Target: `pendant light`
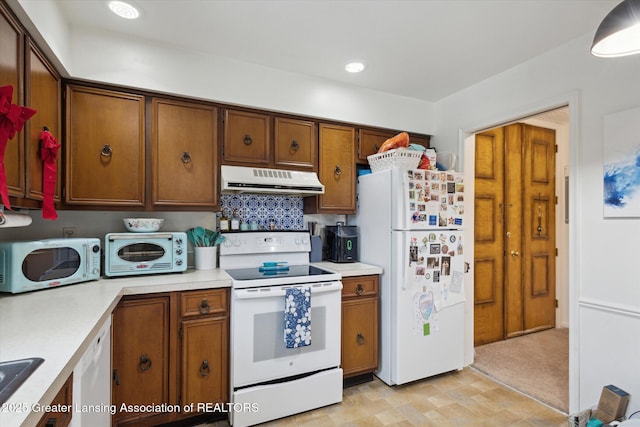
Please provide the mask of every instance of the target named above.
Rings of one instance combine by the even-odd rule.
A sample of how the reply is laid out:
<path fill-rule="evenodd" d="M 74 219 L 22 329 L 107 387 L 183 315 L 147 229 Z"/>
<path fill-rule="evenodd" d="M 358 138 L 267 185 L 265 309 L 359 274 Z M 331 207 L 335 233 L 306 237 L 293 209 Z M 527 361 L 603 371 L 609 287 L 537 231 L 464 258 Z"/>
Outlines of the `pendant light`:
<path fill-rule="evenodd" d="M 596 31 L 591 49 L 591 53 L 595 56 L 602 57 L 617 57 L 630 55 L 640 53 L 640 0 L 624 0 L 611 11 L 604 19 Z"/>

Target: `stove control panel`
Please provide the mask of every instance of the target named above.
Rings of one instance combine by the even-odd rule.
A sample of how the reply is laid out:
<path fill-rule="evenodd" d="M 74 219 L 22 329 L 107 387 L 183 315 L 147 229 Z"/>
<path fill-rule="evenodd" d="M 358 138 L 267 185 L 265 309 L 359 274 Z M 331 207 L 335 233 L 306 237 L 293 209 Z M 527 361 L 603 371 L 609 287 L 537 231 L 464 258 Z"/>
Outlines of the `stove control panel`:
<path fill-rule="evenodd" d="M 220 251 L 220 256 L 231 255 L 273 253 L 310 252 L 310 239 L 307 231 L 265 231 L 263 232 L 252 232 L 224 233 L 225 241 L 221 246 Z"/>

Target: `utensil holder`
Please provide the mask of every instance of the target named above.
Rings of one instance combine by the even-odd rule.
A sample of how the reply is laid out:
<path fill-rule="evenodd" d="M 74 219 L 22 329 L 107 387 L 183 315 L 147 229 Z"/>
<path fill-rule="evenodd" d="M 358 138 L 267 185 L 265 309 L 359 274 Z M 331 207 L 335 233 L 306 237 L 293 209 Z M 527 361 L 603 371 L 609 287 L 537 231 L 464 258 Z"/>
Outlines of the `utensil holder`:
<path fill-rule="evenodd" d="M 195 259 L 195 270 L 211 270 L 217 268 L 217 246 L 210 246 L 206 247 L 194 247 Z"/>

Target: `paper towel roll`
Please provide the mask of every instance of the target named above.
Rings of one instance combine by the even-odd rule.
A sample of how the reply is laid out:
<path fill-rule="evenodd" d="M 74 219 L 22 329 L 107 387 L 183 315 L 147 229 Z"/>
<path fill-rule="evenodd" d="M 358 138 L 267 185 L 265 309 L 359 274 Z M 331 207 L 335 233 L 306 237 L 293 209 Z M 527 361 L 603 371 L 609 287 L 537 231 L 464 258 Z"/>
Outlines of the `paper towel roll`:
<path fill-rule="evenodd" d="M 32 222 L 32 218 L 27 214 L 22 214 L 12 213 L 5 211 L 0 211 L 0 228 L 16 227 L 20 227 L 29 226 Z"/>

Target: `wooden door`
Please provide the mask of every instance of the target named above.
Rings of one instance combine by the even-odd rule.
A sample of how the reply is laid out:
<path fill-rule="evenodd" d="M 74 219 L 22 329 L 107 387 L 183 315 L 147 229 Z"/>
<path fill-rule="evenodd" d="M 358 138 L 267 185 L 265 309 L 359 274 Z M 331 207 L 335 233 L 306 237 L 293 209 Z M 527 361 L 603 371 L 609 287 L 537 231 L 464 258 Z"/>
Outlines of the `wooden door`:
<path fill-rule="evenodd" d="M 555 131 L 523 124 L 513 124 L 476 135 L 475 218 L 475 346 L 555 326 Z"/>
<path fill-rule="evenodd" d="M 203 206 L 212 208 L 218 206 L 217 165 L 217 109 L 211 106 L 193 103 L 186 103 L 155 98 L 152 103 L 152 182 L 153 206 Z"/>
<path fill-rule="evenodd" d="M 119 409 L 122 404 L 131 405 L 171 404 L 169 392 L 169 309 L 170 301 L 169 297 L 153 297 L 122 301 L 113 313 L 112 322 L 112 371 L 112 403 Z M 128 412 L 119 412 L 114 415 L 114 421 L 123 418 L 150 417 L 154 413 L 139 414 Z"/>
<path fill-rule="evenodd" d="M 293 168 L 301 170 L 317 170 L 317 148 L 316 127 L 314 122 L 275 117 L 275 153 L 274 163 L 276 167 Z"/>
<path fill-rule="evenodd" d="M 224 162 L 236 163 L 252 165 L 258 165 L 264 167 L 271 165 L 271 147 L 272 143 L 271 136 L 271 117 L 267 115 L 235 110 L 225 110 L 224 119 L 224 127 L 223 158 Z"/>
<path fill-rule="evenodd" d="M 27 58 L 26 104 L 39 112 L 25 124 L 26 133 L 27 171 L 26 197 L 31 199 L 42 200 L 43 196 L 43 164 L 40 154 L 40 136 L 45 126 L 60 144 L 62 140 L 61 129 L 61 88 L 60 77 L 53 67 L 30 40 Z M 58 152 L 58 157 L 56 161 L 56 170 L 57 174 L 54 199 L 60 201 L 62 146 Z"/>
<path fill-rule="evenodd" d="M 23 51 L 24 35 L 17 22 L 5 8 L 4 4 L 0 4 L 0 86 L 13 86 L 13 94 L 11 103 L 22 106 L 24 105 L 23 78 Z M 7 141 L 4 160 L 6 182 L 9 195 L 21 197 L 25 195 L 25 164 L 24 141 L 24 131 L 18 133 L 11 139 Z"/>
<path fill-rule="evenodd" d="M 140 207 L 145 205 L 145 162 L 144 97 L 138 95 L 78 86 L 67 86 L 66 127 L 66 188 L 65 203 L 72 205 L 82 205 Z"/>
<path fill-rule="evenodd" d="M 524 149 L 524 163 L 523 214 L 524 222 L 523 237 L 523 291 L 524 309 L 523 332 L 531 332 L 555 327 L 556 296 L 555 292 L 556 272 L 556 249 L 555 212 L 556 208 L 555 183 L 555 171 L 556 149 L 554 130 L 526 125 L 522 125 Z"/>
<path fill-rule="evenodd" d="M 503 214 L 504 210 L 504 128 L 497 128 L 476 135 L 475 162 L 475 217 L 474 228 L 475 232 L 474 282 L 474 312 L 475 346 L 504 339 L 505 330 L 504 319 L 504 228 Z"/>

